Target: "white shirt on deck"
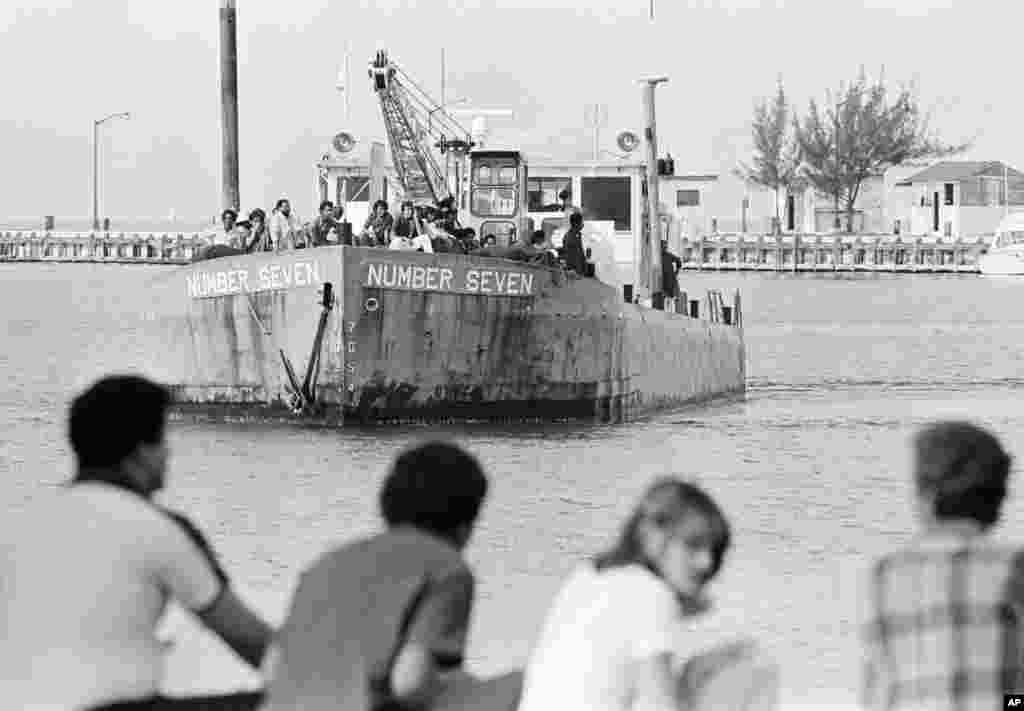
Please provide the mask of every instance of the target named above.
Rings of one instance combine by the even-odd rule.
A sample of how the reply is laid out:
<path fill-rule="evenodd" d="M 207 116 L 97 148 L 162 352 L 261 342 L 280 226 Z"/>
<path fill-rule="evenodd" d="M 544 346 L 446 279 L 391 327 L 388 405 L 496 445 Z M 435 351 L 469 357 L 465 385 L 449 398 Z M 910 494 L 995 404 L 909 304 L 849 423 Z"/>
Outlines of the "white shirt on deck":
<path fill-rule="evenodd" d="M 622 711 L 630 708 L 633 691 L 629 668 L 632 662 L 675 650 L 679 634 L 680 608 L 670 588 L 650 571 L 638 565 L 617 567 L 598 572 L 589 561 L 575 570 L 555 598 L 526 669 L 519 711 Z"/>
<path fill-rule="evenodd" d="M 401 236 L 396 236 L 391 239 L 389 246 L 389 250 L 406 251 L 414 251 L 416 248 L 413 244 L 411 239 Z"/>
<path fill-rule="evenodd" d="M 432 243 L 430 238 L 426 235 L 422 234 L 418 234 L 411 240 L 413 249 L 421 250 L 425 253 L 433 253 Z"/>
<path fill-rule="evenodd" d="M 163 674 L 163 645 L 156 637 L 156 627 L 171 596 L 192 610 L 201 610 L 215 602 L 223 586 L 210 561 L 180 525 L 159 508 L 134 493 L 101 483 L 80 483 L 47 496 L 3 521 L 0 543 L 0 689 L 5 709 L 79 709 L 116 701 L 137 699 L 158 693 Z"/>

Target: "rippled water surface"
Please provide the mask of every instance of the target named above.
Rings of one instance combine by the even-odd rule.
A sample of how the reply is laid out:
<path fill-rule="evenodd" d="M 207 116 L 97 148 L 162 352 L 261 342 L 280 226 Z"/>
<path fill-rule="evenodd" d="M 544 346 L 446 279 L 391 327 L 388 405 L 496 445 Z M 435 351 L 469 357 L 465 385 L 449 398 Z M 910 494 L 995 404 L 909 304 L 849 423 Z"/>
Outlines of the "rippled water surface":
<path fill-rule="evenodd" d="M 735 525 L 736 543 L 716 588 L 719 600 L 781 660 L 786 699 L 841 703 L 851 699 L 858 677 L 854 619 L 859 569 L 874 552 L 907 539 L 913 529 L 908 497 L 906 441 L 913 427 L 938 416 L 968 416 L 992 426 L 1016 453 L 1024 452 L 1024 416 L 1016 400 L 1024 380 L 1024 281 L 975 277 L 732 275 L 687 275 L 684 289 L 737 288 L 742 292 L 747 328 L 749 393 L 744 401 L 669 413 L 626 426 L 449 427 L 440 431 L 477 451 L 494 478 L 494 493 L 468 553 L 480 576 L 480 594 L 471 641 L 471 664 L 482 673 L 522 665 L 557 583 L 576 562 L 607 544 L 643 485 L 657 474 L 672 472 L 698 479 L 718 497 Z M 341 431 L 278 426 L 176 424 L 172 429 L 173 460 L 167 501 L 193 514 L 250 597 L 278 617 L 300 568 L 329 544 L 375 528 L 374 492 L 395 449 L 436 430 L 420 427 Z M 147 369 L 135 354 L 147 284 L 163 266 L 0 265 L 0 301 L 5 307 L 6 332 L 0 363 L 0 517 L 68 476 L 71 466 L 62 420 L 72 392 L 109 369 Z M 173 688 L 229 688 L 246 676 L 215 644 L 182 628 L 170 669 Z M 1015 490 L 999 535 L 1024 539 L 1023 499 Z"/>

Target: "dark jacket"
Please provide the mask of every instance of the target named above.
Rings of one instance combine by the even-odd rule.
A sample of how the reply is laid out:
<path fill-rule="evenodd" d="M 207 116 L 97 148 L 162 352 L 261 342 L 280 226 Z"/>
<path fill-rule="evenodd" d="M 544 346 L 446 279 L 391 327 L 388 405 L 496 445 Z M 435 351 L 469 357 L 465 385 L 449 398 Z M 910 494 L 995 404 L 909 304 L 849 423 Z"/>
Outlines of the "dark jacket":
<path fill-rule="evenodd" d="M 586 276 L 587 272 L 586 266 L 587 262 L 582 241 L 582 235 L 580 230 L 570 228 L 565 234 L 563 242 L 564 257 L 567 267 L 582 276 Z"/>
<path fill-rule="evenodd" d="M 310 226 L 310 246 L 314 247 L 325 246 L 331 244 L 326 237 L 332 228 L 336 230 L 336 232 L 340 231 L 337 222 L 331 217 L 325 218 L 318 216 Z"/>
<path fill-rule="evenodd" d="M 661 254 L 662 278 L 663 282 L 662 287 L 662 293 L 667 297 L 677 297 L 679 293 L 677 274 L 682 265 L 681 259 L 677 256 L 663 248 Z"/>

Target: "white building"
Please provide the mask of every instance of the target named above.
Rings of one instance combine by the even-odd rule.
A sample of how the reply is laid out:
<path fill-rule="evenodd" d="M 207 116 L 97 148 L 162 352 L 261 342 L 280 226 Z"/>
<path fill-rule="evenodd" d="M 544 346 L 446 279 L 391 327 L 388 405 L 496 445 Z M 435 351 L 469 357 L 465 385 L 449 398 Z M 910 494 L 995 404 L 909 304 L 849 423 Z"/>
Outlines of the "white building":
<path fill-rule="evenodd" d="M 898 218 L 909 227 L 909 233 L 917 235 L 940 235 L 946 237 L 974 236 L 993 234 L 999 222 L 1007 212 L 1024 210 L 1024 174 L 999 161 L 941 161 L 922 170 L 918 170 L 894 184 L 890 202 L 901 211 Z"/>

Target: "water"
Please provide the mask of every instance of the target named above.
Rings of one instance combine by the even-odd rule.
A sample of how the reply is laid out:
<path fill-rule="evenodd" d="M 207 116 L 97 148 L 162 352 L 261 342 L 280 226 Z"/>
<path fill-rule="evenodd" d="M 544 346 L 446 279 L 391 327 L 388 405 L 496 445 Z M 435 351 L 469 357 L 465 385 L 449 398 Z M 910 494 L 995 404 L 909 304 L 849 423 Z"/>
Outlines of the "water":
<path fill-rule="evenodd" d="M 913 533 L 907 478 L 907 439 L 913 428 L 934 417 L 965 416 L 990 425 L 1016 453 L 1024 452 L 1024 415 L 1015 400 L 1023 383 L 1024 281 L 942 276 L 686 275 L 684 287 L 693 294 L 710 287 L 741 289 L 747 326 L 749 392 L 745 401 L 665 414 L 626 426 L 451 427 L 441 431 L 477 451 L 494 478 L 494 493 L 468 553 L 480 576 L 479 598 L 471 641 L 471 667 L 485 673 L 523 664 L 550 597 L 573 564 L 607 544 L 646 481 L 668 471 L 700 480 L 721 501 L 736 529 L 736 545 L 714 590 L 722 603 L 781 660 L 786 701 L 838 705 L 852 700 L 859 668 L 854 623 L 860 569 L 875 552 L 906 540 Z M 193 514 L 247 594 L 273 618 L 280 617 L 298 571 L 327 545 L 375 529 L 374 492 L 395 449 L 435 430 L 419 427 L 334 431 L 299 427 L 177 424 L 170 433 L 173 455 L 168 502 Z M 135 348 L 145 284 L 165 267 L 23 264 L 0 266 L 0 303 L 5 304 L 7 328 L 0 364 L 7 377 L 0 384 L 0 517 L 69 475 L 71 467 L 63 420 L 71 393 L 110 368 L 146 369 Z M 213 690 L 256 682 L 216 643 L 199 636 L 183 617 L 170 622 L 168 634 L 178 641 L 169 669 L 171 689 Z M 1024 500 L 1014 492 L 999 534 L 1024 540 Z"/>

